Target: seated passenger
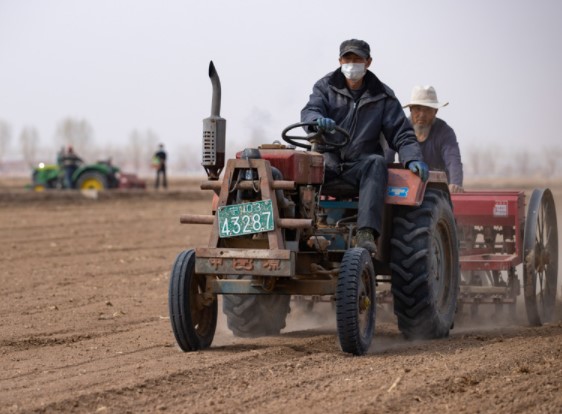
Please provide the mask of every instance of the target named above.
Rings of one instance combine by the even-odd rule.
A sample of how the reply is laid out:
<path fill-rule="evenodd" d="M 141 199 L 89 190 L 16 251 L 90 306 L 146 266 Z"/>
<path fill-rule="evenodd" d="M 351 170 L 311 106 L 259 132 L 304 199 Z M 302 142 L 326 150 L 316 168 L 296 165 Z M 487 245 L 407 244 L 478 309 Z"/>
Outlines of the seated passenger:
<path fill-rule="evenodd" d="M 410 119 L 423 154 L 423 159 L 429 166 L 430 170 L 438 170 L 446 172 L 449 186 L 450 193 L 463 192 L 463 169 L 459 147 L 454 130 L 444 121 L 436 116 L 439 108 L 446 106 L 448 102 L 442 104 L 438 102 L 435 89 L 431 86 L 415 86 L 412 91 L 411 100 L 404 108 L 410 107 Z M 394 162 L 395 152 L 391 149 L 386 149 L 385 154 L 386 162 Z"/>

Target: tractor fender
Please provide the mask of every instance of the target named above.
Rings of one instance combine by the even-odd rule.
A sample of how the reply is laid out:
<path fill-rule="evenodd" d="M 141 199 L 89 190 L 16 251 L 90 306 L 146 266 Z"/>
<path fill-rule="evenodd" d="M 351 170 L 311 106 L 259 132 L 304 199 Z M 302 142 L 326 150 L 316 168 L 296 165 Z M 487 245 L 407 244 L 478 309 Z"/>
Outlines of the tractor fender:
<path fill-rule="evenodd" d="M 72 177 L 73 183 L 76 183 L 83 174 L 89 172 L 95 172 L 100 174 L 107 178 L 110 188 L 116 187 L 118 183 L 114 174 L 119 170 L 112 166 L 102 163 L 98 163 L 96 164 L 89 164 L 80 166 L 74 173 Z"/>
<path fill-rule="evenodd" d="M 73 180 L 77 179 L 79 176 L 85 172 L 89 172 L 92 171 L 97 172 L 106 176 L 112 174 L 113 174 L 113 168 L 109 166 L 102 164 L 86 164 L 88 165 L 83 165 L 77 168 L 73 176 Z"/>
<path fill-rule="evenodd" d="M 426 188 L 434 188 L 449 192 L 448 188 L 447 179 L 445 172 L 439 171 L 430 171 L 428 180 L 424 184 L 419 176 L 407 169 L 395 168 L 388 168 L 388 182 L 385 203 L 395 205 L 418 206 L 422 204 L 425 194 Z"/>
<path fill-rule="evenodd" d="M 423 202 L 426 191 L 429 188 L 441 190 L 443 194 L 447 196 L 447 200 L 452 206 L 445 172 L 439 171 L 430 171 L 428 181 L 423 183 L 419 177 L 408 169 L 388 167 L 388 181 L 384 207 L 381 233 L 378 245 L 377 261 L 375 264 L 377 274 L 390 274 L 391 272 L 389 265 L 390 259 L 390 240 L 392 233 L 392 225 L 394 214 L 395 206 L 411 206 L 415 207 L 420 206 Z"/>

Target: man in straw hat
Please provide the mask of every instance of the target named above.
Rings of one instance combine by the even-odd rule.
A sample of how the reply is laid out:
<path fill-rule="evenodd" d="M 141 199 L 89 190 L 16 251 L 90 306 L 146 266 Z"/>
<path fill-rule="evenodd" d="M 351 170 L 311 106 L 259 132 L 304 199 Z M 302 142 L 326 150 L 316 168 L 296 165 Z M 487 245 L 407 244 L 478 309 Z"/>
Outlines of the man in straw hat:
<path fill-rule="evenodd" d="M 349 132 L 351 137 L 349 143 L 343 148 L 324 153 L 325 171 L 323 194 L 339 197 L 359 197 L 356 240 L 356 245 L 365 248 L 373 254 L 377 253 L 375 241 L 380 234 L 382 217 L 388 174 L 384 153 L 379 137 L 383 133 L 390 147 L 398 152 L 404 165 L 426 181 L 429 174 L 427 165 L 422 161 L 422 154 L 413 130 L 405 115 L 401 105 L 391 89 L 379 80 L 375 74 L 368 70 L 372 62 L 369 45 L 364 40 L 350 39 L 341 43 L 339 53 L 339 67 L 316 82 L 308 102 L 301 112 L 301 121 L 315 123 L 317 129 L 332 134 L 339 134 L 335 129 L 336 125 Z M 335 141 L 338 137 L 329 139 Z"/>
<path fill-rule="evenodd" d="M 454 130 L 444 121 L 436 116 L 439 108 L 446 106 L 448 102 L 442 103 L 438 101 L 434 86 L 415 86 L 412 91 L 410 102 L 403 108 L 410 107 L 410 119 L 422 151 L 424 160 L 432 170 L 446 171 L 450 191 L 454 193 L 463 191 L 463 169 L 459 147 Z M 393 162 L 395 152 L 387 149 L 386 156 L 388 162 Z"/>

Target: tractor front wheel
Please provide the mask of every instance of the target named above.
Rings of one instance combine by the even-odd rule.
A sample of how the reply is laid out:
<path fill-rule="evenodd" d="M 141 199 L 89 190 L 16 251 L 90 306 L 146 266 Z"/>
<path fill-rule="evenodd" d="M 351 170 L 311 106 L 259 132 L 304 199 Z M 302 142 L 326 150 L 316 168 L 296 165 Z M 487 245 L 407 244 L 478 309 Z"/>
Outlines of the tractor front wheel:
<path fill-rule="evenodd" d="M 340 345 L 343 351 L 356 355 L 362 355 L 368 351 L 374 334 L 376 301 L 375 282 L 375 274 L 372 260 L 368 251 L 363 248 L 353 248 L 346 251 L 342 260 L 336 291 L 336 308 L 337 328 Z"/>
<path fill-rule="evenodd" d="M 215 334 L 218 312 L 218 302 L 216 298 L 209 298 L 205 295 L 206 291 L 206 276 L 195 274 L 195 250 L 186 250 L 178 255 L 172 269 L 169 290 L 169 312 L 173 333 L 180 348 L 186 352 L 208 348 L 211 344 Z"/>

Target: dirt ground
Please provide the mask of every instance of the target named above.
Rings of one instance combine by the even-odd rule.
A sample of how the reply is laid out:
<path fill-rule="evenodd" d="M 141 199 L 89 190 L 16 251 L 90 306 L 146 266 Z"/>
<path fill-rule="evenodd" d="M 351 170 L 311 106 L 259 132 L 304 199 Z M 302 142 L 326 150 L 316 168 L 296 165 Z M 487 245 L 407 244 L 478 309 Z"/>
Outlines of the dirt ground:
<path fill-rule="evenodd" d="M 291 311 L 287 327 L 280 336 L 255 339 L 236 339 L 230 332 L 221 313 L 215 339 L 210 350 L 183 354 L 175 344 L 167 309 L 169 273 L 176 254 L 185 249 L 206 244 L 209 228 L 203 225 L 180 225 L 179 216 L 185 213 L 208 213 L 210 206 L 208 194 L 202 195 L 188 186 L 172 186 L 169 191 L 93 198 L 70 196 L 61 193 L 38 196 L 11 190 L 0 182 L 0 367 L 0 413 L 39 412 L 136 413 L 140 412 L 243 413 L 403 413 L 452 412 L 459 413 L 516 412 L 562 413 L 562 324 L 558 310 L 556 322 L 540 327 L 528 327 L 521 305 L 515 322 L 506 320 L 492 324 L 485 311 L 481 320 L 458 322 L 448 339 L 412 343 L 401 338 L 392 315 L 381 310 L 372 347 L 367 355 L 353 358 L 339 350 L 335 320 L 330 308 L 319 308 L 307 314 Z M 555 192 L 559 213 L 562 205 L 562 191 Z"/>

